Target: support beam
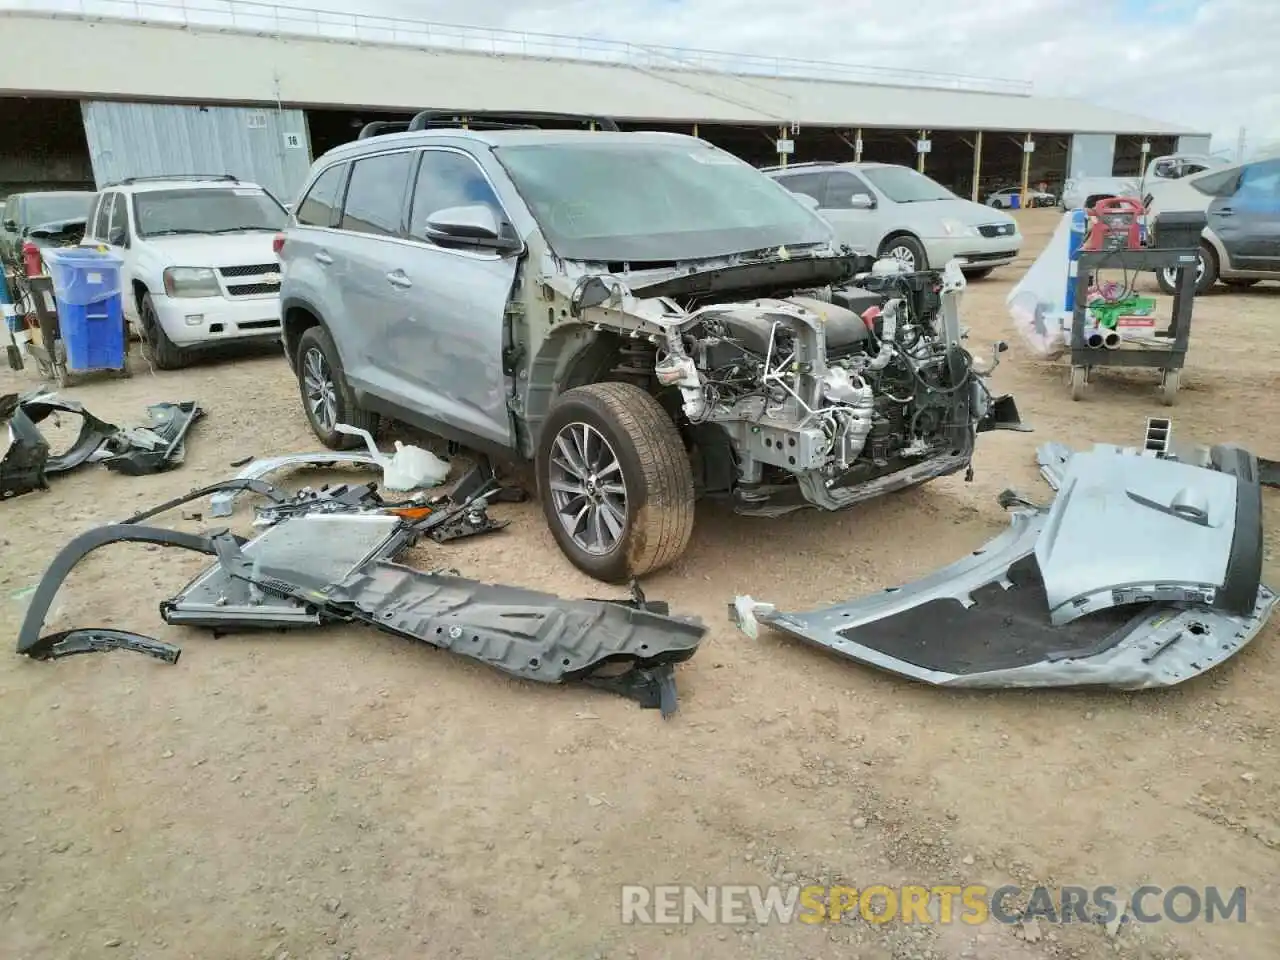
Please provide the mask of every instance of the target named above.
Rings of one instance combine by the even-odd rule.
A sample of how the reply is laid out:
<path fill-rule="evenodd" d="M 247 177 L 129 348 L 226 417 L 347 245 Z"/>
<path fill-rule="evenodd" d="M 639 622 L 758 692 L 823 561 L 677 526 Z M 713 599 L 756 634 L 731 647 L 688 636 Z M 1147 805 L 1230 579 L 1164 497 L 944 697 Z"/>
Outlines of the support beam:
<path fill-rule="evenodd" d="M 928 130 L 920 130 L 917 145 L 917 170 L 922 174 L 925 169 L 925 152 L 920 147 L 920 143 L 928 140 Z"/>
<path fill-rule="evenodd" d="M 696 138 L 699 137 L 699 125 L 695 122 L 692 127 L 692 136 Z"/>
<path fill-rule="evenodd" d="M 855 162 L 861 162 L 863 150 L 863 130 L 860 126 L 856 131 L 854 149 L 855 154 L 854 159 Z"/>
<path fill-rule="evenodd" d="M 1140 178 L 1145 176 L 1145 172 L 1147 167 L 1149 154 L 1151 149 L 1151 144 L 1149 138 L 1144 135 L 1141 145 L 1141 165 L 1138 171 L 1138 175 Z"/>
<path fill-rule="evenodd" d="M 1020 209 L 1026 209 L 1031 158 L 1034 145 L 1032 134 L 1028 132 L 1023 142 L 1023 154 L 1021 171 L 1020 198 Z"/>
<path fill-rule="evenodd" d="M 976 134 L 973 146 L 974 153 L 973 162 L 972 181 L 971 200 L 974 202 L 979 202 L 979 186 L 981 170 L 981 159 L 983 143 L 983 133 L 980 129 Z"/>
<path fill-rule="evenodd" d="M 780 125 L 778 128 L 777 139 L 779 143 L 788 138 L 788 127 Z M 788 165 L 788 155 L 779 149 L 778 154 L 780 166 L 784 168 Z"/>

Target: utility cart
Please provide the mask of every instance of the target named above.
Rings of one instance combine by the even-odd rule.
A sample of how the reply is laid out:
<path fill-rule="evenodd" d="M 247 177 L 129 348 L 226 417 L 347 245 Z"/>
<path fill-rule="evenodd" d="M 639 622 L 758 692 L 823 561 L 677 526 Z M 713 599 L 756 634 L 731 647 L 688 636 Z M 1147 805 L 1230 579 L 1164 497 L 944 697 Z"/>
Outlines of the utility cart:
<path fill-rule="evenodd" d="M 1174 403 L 1188 348 L 1197 273 L 1199 236 L 1206 222 L 1203 214 L 1176 214 L 1157 217 L 1151 244 L 1144 246 L 1081 251 L 1078 256 L 1078 270 L 1075 281 L 1070 343 L 1072 400 L 1081 400 L 1094 367 L 1145 367 L 1161 371 L 1161 402 L 1167 406 Z M 1157 345 L 1124 344 L 1117 335 L 1111 344 L 1089 344 L 1089 289 L 1096 274 L 1104 270 L 1123 271 L 1127 276 L 1169 269 L 1177 271 L 1171 319 L 1167 328 L 1153 331 L 1151 337 L 1168 342 Z"/>

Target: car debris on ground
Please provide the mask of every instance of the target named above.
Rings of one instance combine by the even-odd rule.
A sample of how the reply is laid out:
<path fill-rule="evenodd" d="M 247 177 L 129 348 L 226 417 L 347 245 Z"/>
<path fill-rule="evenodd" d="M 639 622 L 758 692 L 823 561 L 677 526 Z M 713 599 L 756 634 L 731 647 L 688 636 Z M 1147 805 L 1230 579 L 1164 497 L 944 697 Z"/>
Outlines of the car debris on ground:
<path fill-rule="evenodd" d="M 524 492 L 501 486 L 486 460 L 460 478 L 451 495 L 386 501 L 374 484 L 339 484 L 289 493 L 257 477 L 239 477 L 206 486 L 115 523 L 89 530 L 74 539 L 57 554 L 32 596 L 19 634 L 17 653 L 46 661 L 80 653 L 126 648 L 176 664 L 178 647 L 126 630 L 85 627 L 42 636 L 43 622 L 64 579 L 82 558 L 102 546 L 122 542 L 140 542 L 198 551 L 212 557 L 214 562 L 159 608 L 165 623 L 227 632 L 318 627 L 332 622 L 357 623 L 476 659 L 516 677 L 547 683 L 580 682 L 626 696 L 669 717 L 677 707 L 673 666 L 695 654 L 707 630 L 697 619 L 671 615 L 664 603 L 648 600 L 634 582 L 630 599 L 570 600 L 522 588 L 479 583 L 448 570 L 423 571 L 397 563 L 398 556 L 425 537 L 439 543 L 501 530 L 507 523 L 489 518 L 491 500 L 519 500 Z M 201 497 L 245 491 L 261 494 L 268 502 L 257 509 L 256 525 L 266 528 L 250 541 L 220 529 L 197 534 L 146 525 L 142 522 Z M 295 462 L 315 462 L 304 454 Z"/>
<path fill-rule="evenodd" d="M 1041 471 L 1058 495 L 1045 507 L 1007 490 L 1000 501 L 1011 512 L 1011 528 L 963 559 L 909 584 L 809 613 L 791 614 L 743 595 L 730 604 L 730 618 L 753 639 L 762 623 L 850 659 L 936 685 L 975 687 L 1037 687 L 1104 685 L 1124 689 L 1172 686 L 1204 673 L 1236 653 L 1258 634 L 1274 608 L 1278 595 L 1261 581 L 1263 535 L 1259 462 L 1250 452 L 1232 445 L 1173 447 L 1169 420 L 1150 420 L 1143 449 L 1100 445 L 1081 453 L 1051 442 L 1038 448 Z"/>
<path fill-rule="evenodd" d="M 0 461 L 0 500 L 48 488 L 48 477 L 70 471 L 90 462 L 101 462 L 110 470 L 133 477 L 165 472 L 181 465 L 185 458 L 185 439 L 192 425 L 206 413 L 195 401 L 156 403 L 147 408 L 149 419 L 143 426 L 122 428 L 98 418 L 85 409 L 82 403 L 43 390 L 0 396 L 0 422 L 7 422 L 10 446 Z M 81 426 L 75 441 L 64 453 L 52 455 L 49 443 L 37 426 L 48 418 L 69 415 L 81 418 Z"/>

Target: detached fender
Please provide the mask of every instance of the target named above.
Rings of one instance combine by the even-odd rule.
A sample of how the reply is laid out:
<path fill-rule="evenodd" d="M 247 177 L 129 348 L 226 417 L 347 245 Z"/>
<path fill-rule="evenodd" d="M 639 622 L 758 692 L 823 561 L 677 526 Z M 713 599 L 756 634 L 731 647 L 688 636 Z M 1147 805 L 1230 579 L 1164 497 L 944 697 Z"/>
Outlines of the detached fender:
<path fill-rule="evenodd" d="M 18 654 L 38 656 L 44 647 L 50 647 L 61 634 L 49 639 L 41 636 L 45 618 L 60 587 L 71 570 L 88 554 L 105 545 L 123 542 L 139 542 L 186 549 L 212 556 L 216 555 L 215 538 L 229 536 L 225 531 L 203 536 L 167 529 L 125 523 L 108 525 L 90 530 L 76 537 L 59 551 L 44 574 L 28 607 L 19 632 L 16 650 Z"/>

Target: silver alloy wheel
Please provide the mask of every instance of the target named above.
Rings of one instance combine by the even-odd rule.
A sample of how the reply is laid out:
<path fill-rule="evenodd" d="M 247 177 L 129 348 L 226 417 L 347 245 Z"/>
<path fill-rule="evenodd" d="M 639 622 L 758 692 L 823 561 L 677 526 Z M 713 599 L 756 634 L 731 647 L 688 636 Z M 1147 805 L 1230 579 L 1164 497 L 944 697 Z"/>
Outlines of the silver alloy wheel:
<path fill-rule="evenodd" d="M 904 263 L 910 273 L 916 269 L 916 260 L 914 252 L 907 247 L 901 244 L 891 248 L 888 253 L 888 257 L 896 259 Z"/>
<path fill-rule="evenodd" d="M 1172 287 L 1176 288 L 1178 271 L 1177 268 L 1163 268 L 1161 272 L 1165 283 Z M 1205 264 L 1204 255 L 1201 253 L 1197 255 L 1197 260 L 1195 276 L 1195 285 L 1198 287 L 1203 277 L 1205 269 Z"/>
<path fill-rule="evenodd" d="M 317 425 L 326 433 L 334 429 L 337 420 L 336 399 L 336 389 L 329 369 L 329 365 L 322 351 L 316 347 L 311 347 L 306 352 L 303 363 L 304 389 L 309 409 Z"/>
<path fill-rule="evenodd" d="M 596 428 L 581 422 L 565 424 L 557 434 L 550 459 L 548 482 L 553 509 L 562 526 L 577 546 L 592 556 L 606 556 L 616 548 L 626 528 L 627 514 L 627 491 L 619 460 L 605 437 Z"/>

